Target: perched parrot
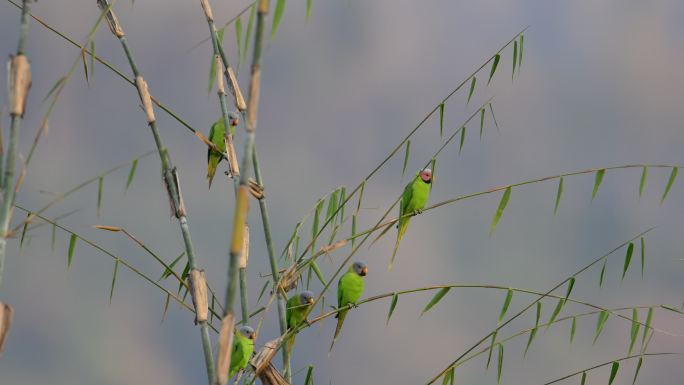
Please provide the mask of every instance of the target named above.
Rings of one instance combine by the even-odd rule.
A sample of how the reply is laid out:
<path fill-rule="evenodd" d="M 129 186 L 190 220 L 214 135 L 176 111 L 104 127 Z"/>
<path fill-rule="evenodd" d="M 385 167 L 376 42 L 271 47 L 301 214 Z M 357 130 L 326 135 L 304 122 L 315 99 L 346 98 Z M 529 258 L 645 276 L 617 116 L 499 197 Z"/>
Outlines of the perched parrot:
<path fill-rule="evenodd" d="M 213 143 L 221 152 L 226 153 L 225 126 L 222 118 L 219 118 L 211 127 L 208 138 L 211 143 Z M 221 153 L 216 151 L 211 148 L 208 148 L 208 158 L 207 177 L 210 189 L 218 165 L 223 158 Z M 240 120 L 236 114 L 231 112 L 229 115 L 230 135 L 234 135 L 235 127 Z"/>
<path fill-rule="evenodd" d="M 252 355 L 254 347 L 255 331 L 249 326 L 244 325 L 235 330 L 235 334 L 233 342 L 233 350 L 231 354 L 231 358 L 229 374 L 229 378 L 231 378 L 246 367 Z"/>
<path fill-rule="evenodd" d="M 391 260 L 388 268 L 391 270 L 400 242 L 406 231 L 411 217 L 404 217 L 405 215 L 413 213 L 420 213 L 425 206 L 428 200 L 431 188 L 433 177 L 431 169 L 425 168 L 417 174 L 415 178 L 405 186 L 400 205 L 400 212 L 397 226 L 398 230 L 397 238 Z"/>
<path fill-rule="evenodd" d="M 305 321 L 314 302 L 314 294 L 310 291 L 304 291 L 293 296 L 287 301 L 286 318 L 288 328 L 293 329 L 299 326 Z M 292 335 L 288 340 L 286 345 L 288 354 L 291 352 L 295 341 L 295 335 Z"/>
<path fill-rule="evenodd" d="M 351 304 L 355 306 L 362 294 L 364 289 L 364 278 L 367 274 L 368 270 L 366 263 L 356 261 L 338 281 L 338 309 Z M 345 309 L 338 312 L 336 316 L 338 320 L 330 350 L 331 351 L 336 340 L 341 330 L 343 323 L 349 309 Z"/>

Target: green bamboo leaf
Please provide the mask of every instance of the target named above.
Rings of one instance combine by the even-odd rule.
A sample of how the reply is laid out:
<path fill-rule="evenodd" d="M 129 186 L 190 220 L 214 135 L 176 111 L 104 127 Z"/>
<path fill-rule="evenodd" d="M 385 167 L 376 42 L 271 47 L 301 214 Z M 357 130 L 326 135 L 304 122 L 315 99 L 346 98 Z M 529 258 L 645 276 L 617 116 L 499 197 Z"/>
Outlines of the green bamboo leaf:
<path fill-rule="evenodd" d="M 643 356 L 639 358 L 635 371 L 634 377 L 633 380 L 632 385 L 635 385 L 637 380 L 638 375 L 640 371 L 643 361 Z"/>
<path fill-rule="evenodd" d="M 58 80 L 53 86 L 42 100 L 41 103 L 43 103 L 53 95 L 57 90 L 62 88 L 65 84 L 67 80 L 66 76 L 59 78 Z"/>
<path fill-rule="evenodd" d="M 95 41 L 91 39 L 90 44 L 90 53 L 91 51 L 90 60 L 90 66 L 91 76 L 95 75 L 94 74 L 94 69 L 96 53 L 96 48 Z"/>
<path fill-rule="evenodd" d="M 506 313 L 510 305 L 513 295 L 513 291 L 512 289 L 508 289 L 506 297 L 500 313 L 498 323 L 500 324 L 505 316 Z"/>
<path fill-rule="evenodd" d="M 499 383 L 501 382 L 501 378 L 503 363 L 504 347 L 502 343 L 499 343 L 498 359 L 497 374 L 497 382 Z"/>
<path fill-rule="evenodd" d="M 211 300 L 211 309 L 213 309 L 215 308 L 215 304 L 216 300 L 215 296 L 212 293 Z M 209 312 L 210 314 L 210 319 L 209 323 L 213 323 L 214 317 L 214 312 Z"/>
<path fill-rule="evenodd" d="M 337 210 L 338 198 L 339 190 L 335 190 L 330 196 L 328 201 L 328 205 L 326 214 L 326 218 L 325 220 L 326 222 L 330 220 L 332 216 Z"/>
<path fill-rule="evenodd" d="M 660 201 L 661 205 L 665 200 L 677 176 L 678 172 L 678 167 L 673 167 L 670 176 L 669 176 L 665 190 L 662 196 Z"/>
<path fill-rule="evenodd" d="M 21 252 L 25 238 L 26 233 L 28 228 L 28 219 L 31 215 L 31 212 L 27 212 L 26 218 L 23 224 L 22 232 L 21 235 L 19 248 L 20 252 Z"/>
<path fill-rule="evenodd" d="M 246 32 L 244 38 L 243 51 L 243 57 L 246 56 L 246 53 L 248 49 L 254 23 L 256 12 L 256 2 L 255 4 L 251 6 L 248 20 Z"/>
<path fill-rule="evenodd" d="M 268 287 L 271 282 L 267 280 L 262 287 L 262 288 L 260 292 L 257 300 L 257 304 L 259 303 L 262 297 L 265 292 L 267 287 Z"/>
<path fill-rule="evenodd" d="M 165 270 L 157 281 L 158 282 L 163 280 L 170 276 L 173 272 L 173 270 L 174 266 L 178 263 L 185 254 L 185 252 L 182 252 L 179 256 L 172 261 Z"/>
<path fill-rule="evenodd" d="M 628 351 L 628 355 L 631 355 L 632 350 L 636 341 L 639 331 L 640 325 L 638 319 L 638 311 L 635 307 L 633 310 L 631 330 L 630 331 L 630 343 Z"/>
<path fill-rule="evenodd" d="M 444 374 L 443 378 L 442 385 L 452 385 L 454 384 L 455 376 L 455 369 L 456 368 L 452 367 Z"/>
<path fill-rule="evenodd" d="M 500 129 L 493 109 L 493 105 L 490 103 L 488 103 L 488 105 L 492 118 L 493 121 L 498 132 Z"/>
<path fill-rule="evenodd" d="M 576 331 L 576 316 L 573 316 L 572 321 L 570 332 L 570 345 L 573 342 Z"/>
<path fill-rule="evenodd" d="M 493 63 L 491 68 L 487 84 L 488 86 L 491 81 L 491 80 L 494 75 L 500 60 L 500 54 L 497 53 L 494 57 L 493 59 Z"/>
<path fill-rule="evenodd" d="M 305 18 L 305 22 L 308 22 L 309 19 L 311 14 L 312 0 L 307 0 L 306 3 L 306 9 Z"/>
<path fill-rule="evenodd" d="M 185 266 L 181 274 L 180 279 L 178 290 L 177 294 L 178 293 L 179 295 L 184 285 L 183 284 L 185 281 L 189 273 L 190 269 L 190 267 L 189 262 L 186 262 Z"/>
<path fill-rule="evenodd" d="M 241 18 L 239 15 L 238 17 L 235 21 L 235 30 L 236 42 L 238 61 L 238 70 L 243 57 L 243 51 L 245 47 L 242 46 L 242 23 Z"/>
<path fill-rule="evenodd" d="M 364 180 L 363 182 L 362 180 L 360 191 L 357 205 L 356 209 L 356 213 L 358 213 L 361 207 L 362 202 L 364 194 L 366 180 Z"/>
<path fill-rule="evenodd" d="M 526 347 L 524 352 L 524 356 L 526 356 L 527 352 L 528 351 L 530 346 L 536 335 L 538 329 L 541 316 L 542 304 L 541 302 L 537 302 L 536 310 L 536 314 L 535 327 L 531 330 Z"/>
<path fill-rule="evenodd" d="M 102 196 L 103 190 L 103 177 L 99 177 L 98 180 L 98 184 L 97 203 L 97 217 L 100 217 L 101 211 Z"/>
<path fill-rule="evenodd" d="M 595 335 L 593 342 L 594 343 L 596 342 L 605 326 L 606 323 L 609 317 L 609 312 L 605 310 L 603 310 L 598 315 L 596 328 Z"/>
<path fill-rule="evenodd" d="M 460 141 L 459 150 L 459 154 L 461 153 L 465 140 L 466 132 L 466 128 L 464 125 L 461 129 Z"/>
<path fill-rule="evenodd" d="M 573 289 L 575 282 L 575 277 L 573 276 L 574 277 L 570 277 L 566 293 L 565 299 L 567 300 L 569 297 Z"/>
<path fill-rule="evenodd" d="M 73 256 L 76 244 L 77 238 L 76 234 L 71 234 L 69 243 L 68 252 L 68 256 L 67 265 L 69 269 L 72 263 L 73 257 Z"/>
<path fill-rule="evenodd" d="M 275 37 L 280 23 L 282 18 L 285 6 L 285 0 L 277 0 L 274 13 L 270 38 L 272 42 Z"/>
<path fill-rule="evenodd" d="M 599 281 L 599 285 L 601 288 L 604 279 L 606 266 L 607 260 L 608 259 L 604 259 L 604 261 L 601 269 Z"/>
<path fill-rule="evenodd" d="M 311 265 L 312 268 L 315 274 L 321 283 L 324 287 L 327 286 L 327 282 L 324 277 L 320 269 L 315 261 L 313 261 Z"/>
<path fill-rule="evenodd" d="M 324 199 L 319 199 L 316 205 L 315 210 L 312 226 L 311 236 L 312 238 L 311 253 L 313 257 L 316 251 L 315 246 L 316 234 L 317 236 L 319 225 L 319 221 L 320 213 L 322 209 L 324 203 Z"/>
<path fill-rule="evenodd" d="M 432 191 L 434 191 L 435 187 L 435 183 L 436 167 L 436 158 L 432 158 L 431 162 L 430 167 L 432 173 L 431 190 Z"/>
<path fill-rule="evenodd" d="M 650 307 L 647 314 L 646 320 L 644 326 L 644 330 L 642 340 L 642 346 L 645 344 L 648 334 L 651 328 L 651 324 L 653 316 L 653 309 L 654 308 Z"/>
<path fill-rule="evenodd" d="M 645 264 L 645 242 L 644 237 L 641 237 L 640 239 L 640 243 L 641 255 L 640 253 L 641 261 L 641 275 L 642 279 L 643 279 Z"/>
<path fill-rule="evenodd" d="M 433 297 L 425 307 L 421 313 L 421 316 L 431 309 L 434 306 L 449 292 L 450 288 L 451 287 L 444 287 L 439 290 Z"/>
<path fill-rule="evenodd" d="M 619 367 L 619 362 L 616 361 L 612 363 L 610 375 L 608 384 L 611 385 L 613 382 L 617 374 Z"/>
<path fill-rule="evenodd" d="M 499 221 L 503 213 L 503 212 L 507 205 L 510 198 L 511 192 L 511 187 L 507 187 L 501 199 L 495 214 L 493 218 L 492 223 L 490 229 L 490 236 L 494 232 Z"/>
<path fill-rule="evenodd" d="M 56 233 L 57 225 L 56 221 L 52 224 L 51 239 L 51 251 L 54 252 L 56 240 Z"/>
<path fill-rule="evenodd" d="M 309 365 L 307 369 L 306 377 L 305 378 L 304 385 L 312 385 L 314 384 L 313 379 L 313 371 L 314 367 L 313 365 Z"/>
<path fill-rule="evenodd" d="M 498 334 L 498 330 L 496 330 L 492 335 L 492 336 L 489 348 L 488 358 L 486 366 L 486 369 L 488 369 L 490 365 L 491 359 L 492 357 L 493 349 L 496 343 L 496 338 Z"/>
<path fill-rule="evenodd" d="M 216 76 L 216 63 L 215 56 L 213 55 L 211 56 L 210 65 L 209 75 L 208 88 L 208 93 L 211 93 L 214 87 L 215 80 Z"/>
<path fill-rule="evenodd" d="M 634 246 L 633 242 L 630 242 L 627 249 L 624 262 L 622 277 L 623 281 L 631 261 L 634 248 Z"/>
<path fill-rule="evenodd" d="M 642 170 L 639 187 L 639 197 L 641 197 L 642 196 L 645 185 L 647 179 L 648 171 L 648 167 L 646 166 L 644 166 Z"/>
<path fill-rule="evenodd" d="M 480 111 L 480 141 L 482 138 L 484 126 L 485 110 L 483 107 Z"/>
<path fill-rule="evenodd" d="M 339 222 L 341 226 L 345 220 L 344 213 L 345 215 L 346 197 L 346 187 L 342 186 L 340 189 L 339 199 L 338 203 L 338 207 L 340 207 L 339 214 L 340 218 Z"/>
<path fill-rule="evenodd" d="M 85 55 L 85 48 L 83 48 L 80 53 L 81 53 L 82 62 L 84 71 L 85 79 L 88 86 L 89 86 L 89 72 L 87 62 Z"/>
<path fill-rule="evenodd" d="M 556 214 L 559 206 L 560 202 L 564 189 L 563 190 L 564 185 L 564 181 L 563 177 L 560 177 L 557 191 L 555 204 L 554 211 L 554 215 Z"/>
<path fill-rule="evenodd" d="M 467 100 L 467 104 L 469 103 L 475 90 L 477 79 L 474 75 L 471 80 L 470 89 L 469 87 L 469 92 Z"/>
<path fill-rule="evenodd" d="M 164 305 L 162 317 L 162 322 L 163 322 L 167 314 L 170 303 L 171 295 L 168 293 L 167 293 Z"/>
<path fill-rule="evenodd" d="M 395 292 L 392 296 L 392 297 L 388 314 L 386 322 L 386 326 L 387 326 L 392 316 L 397 304 L 398 298 L 398 294 L 396 293 Z"/>
<path fill-rule="evenodd" d="M 111 283 L 109 299 L 109 303 L 111 306 L 115 286 L 118 272 L 119 264 L 120 263 L 119 258 L 116 258 L 115 263 L 113 275 Z"/>
<path fill-rule="evenodd" d="M 601 169 L 597 171 L 596 170 L 594 186 L 592 193 L 592 200 L 594 199 L 598 191 L 603 179 L 605 173 L 605 169 Z"/>
<path fill-rule="evenodd" d="M 518 71 L 520 71 L 521 66 L 522 68 L 523 54 L 524 36 L 525 35 L 520 35 L 519 51 L 518 66 Z"/>
<path fill-rule="evenodd" d="M 356 241 L 357 225 L 357 214 L 353 214 L 352 217 L 352 222 L 351 237 L 351 241 L 352 249 L 354 249 L 355 241 Z"/>
<path fill-rule="evenodd" d="M 579 385 L 585 385 L 587 376 L 585 371 L 584 373 L 583 371 L 581 378 L 581 384 Z"/>
<path fill-rule="evenodd" d="M 128 176 L 124 192 L 127 192 L 133 181 L 138 163 L 138 159 L 134 159 L 131 165 L 131 167 Z"/>
<path fill-rule="evenodd" d="M 562 298 L 558 300 L 558 302 L 552 313 L 551 317 L 548 322 L 547 325 L 547 329 L 549 328 L 551 324 L 553 324 L 556 319 L 563 308 L 566 302 L 566 300 Z"/>
<path fill-rule="evenodd" d="M 517 39 L 514 43 L 513 54 L 513 65 L 511 79 L 513 80 L 515 74 L 518 56 L 518 44 Z"/>
<path fill-rule="evenodd" d="M 410 146 L 411 142 L 409 139 L 406 143 L 405 155 L 403 164 L 402 173 L 402 177 L 403 179 L 408 162 L 410 154 Z"/>
<path fill-rule="evenodd" d="M 674 312 L 680 314 L 684 314 L 684 312 L 683 312 L 672 306 L 666 305 L 661 305 L 661 308 Z"/>
<path fill-rule="evenodd" d="M 440 139 L 442 138 L 443 134 L 444 113 L 444 103 L 441 103 L 439 106 L 439 113 L 440 131 Z"/>

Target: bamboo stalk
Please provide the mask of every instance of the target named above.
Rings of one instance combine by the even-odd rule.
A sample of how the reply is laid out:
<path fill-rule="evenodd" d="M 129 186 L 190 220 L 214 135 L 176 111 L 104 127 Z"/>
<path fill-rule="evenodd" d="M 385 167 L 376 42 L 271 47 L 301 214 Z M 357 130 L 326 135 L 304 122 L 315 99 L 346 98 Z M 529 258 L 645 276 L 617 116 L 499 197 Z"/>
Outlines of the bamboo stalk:
<path fill-rule="evenodd" d="M 250 88 L 248 106 L 248 116 L 246 124 L 247 136 L 245 142 L 245 148 L 241 164 L 241 172 L 233 223 L 232 238 L 229 256 L 228 281 L 226 291 L 224 319 L 220 338 L 221 342 L 217 360 L 218 369 L 216 379 L 216 384 L 225 385 L 228 381 L 228 371 L 223 369 L 229 368 L 232 344 L 234 321 L 234 303 L 237 292 L 238 270 L 244 235 L 244 226 L 247 215 L 249 202 L 249 189 L 248 176 L 251 172 L 253 147 L 256 125 L 256 119 L 258 104 L 258 97 L 260 86 L 260 67 L 265 21 L 269 8 L 269 0 L 260 0 L 258 8 L 256 30 L 256 34 L 251 72 Z"/>
<path fill-rule="evenodd" d="M 19 135 L 20 123 L 24 115 L 26 98 L 30 87 L 30 68 L 25 53 L 29 27 L 29 16 L 32 0 L 24 0 L 21 14 L 20 33 L 16 55 L 10 58 L 11 62 L 9 67 L 10 107 L 10 113 L 11 119 L 7 152 L 1 184 L 3 201 L 0 207 L 0 285 L 3 277 L 9 225 L 12 217 L 12 211 L 15 195 L 15 173 L 17 153 L 19 142 Z"/>
<path fill-rule="evenodd" d="M 144 108 L 148 124 L 152 132 L 159 153 L 162 166 L 162 173 L 171 205 L 173 215 L 178 219 L 185 247 L 189 265 L 191 270 L 196 270 L 197 266 L 184 204 L 181 193 L 179 179 L 177 171 L 172 165 L 168 150 L 163 143 L 157 128 L 152 102 L 147 85 L 138 69 L 131 50 L 126 39 L 124 31 L 111 8 L 108 0 L 98 0 L 98 5 L 103 9 L 110 8 L 107 14 L 107 20 L 111 31 L 119 40 L 125 53 L 136 81 L 135 81 L 139 96 Z M 211 385 L 214 375 L 214 365 L 207 320 L 198 321 L 200 327 L 202 344 L 208 381 Z"/>

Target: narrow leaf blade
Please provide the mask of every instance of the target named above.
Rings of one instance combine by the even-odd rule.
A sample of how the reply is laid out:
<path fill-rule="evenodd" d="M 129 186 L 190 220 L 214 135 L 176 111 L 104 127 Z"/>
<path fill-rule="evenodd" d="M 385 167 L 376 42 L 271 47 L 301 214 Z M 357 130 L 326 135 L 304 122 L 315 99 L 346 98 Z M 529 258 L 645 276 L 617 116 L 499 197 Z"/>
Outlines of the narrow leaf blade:
<path fill-rule="evenodd" d="M 75 234 L 71 234 L 68 249 L 68 256 L 67 265 L 69 269 L 71 265 L 73 258 L 75 248 L 77 239 L 77 237 Z"/>
<path fill-rule="evenodd" d="M 512 300 L 513 294 L 513 290 L 508 288 L 506 297 L 500 313 L 498 323 L 500 324 L 505 316 L 506 313 L 509 307 Z"/>
<path fill-rule="evenodd" d="M 666 199 L 675 180 L 677 176 L 678 172 L 678 167 L 673 167 L 669 177 L 667 183 L 665 190 L 660 200 L 661 206 L 665 200 Z"/>
<path fill-rule="evenodd" d="M 127 192 L 132 183 L 134 179 L 138 163 L 138 159 L 134 159 L 131 165 L 126 184 L 125 189 L 124 191 Z"/>
<path fill-rule="evenodd" d="M 490 229 L 490 236 L 494 232 L 499 221 L 507 205 L 510 198 L 511 192 L 511 187 L 507 187 L 499 203 L 498 207 L 494 216 L 492 222 Z"/>
<path fill-rule="evenodd" d="M 616 361 L 612 363 L 610 375 L 608 384 L 611 385 L 615 379 L 616 376 L 619 369 L 619 362 Z"/>
<path fill-rule="evenodd" d="M 594 199 L 598 191 L 603 179 L 605 173 L 605 169 L 601 169 L 597 171 L 596 170 L 594 185 L 592 193 L 592 200 Z"/>
<path fill-rule="evenodd" d="M 98 183 L 97 204 L 97 217 L 100 217 L 101 211 L 101 207 L 103 191 L 103 177 L 99 177 L 98 179 Z"/>
<path fill-rule="evenodd" d="M 631 353 L 635 344 L 639 331 L 640 325 L 638 319 L 638 311 L 635 307 L 633 310 L 632 319 L 632 323 L 630 333 L 630 343 L 628 351 L 628 355 L 631 355 Z"/>
<path fill-rule="evenodd" d="M 271 34 L 270 38 L 272 42 L 275 37 L 280 23 L 282 18 L 285 6 L 285 0 L 277 0 L 274 13 L 272 25 L 271 30 Z"/>
<path fill-rule="evenodd" d="M 634 246 L 633 242 L 630 242 L 627 249 L 624 261 L 622 277 L 623 281 L 625 276 L 631 262 L 632 257 L 634 248 Z"/>
<path fill-rule="evenodd" d="M 434 306 L 449 292 L 450 288 L 451 287 L 444 287 L 446 288 L 441 288 L 433 297 L 425 307 L 421 313 L 421 316 L 427 312 Z"/>
<path fill-rule="evenodd" d="M 500 60 L 500 54 L 497 53 L 494 57 L 487 84 L 489 85 L 494 75 Z"/>
<path fill-rule="evenodd" d="M 564 178 L 560 177 L 558 186 L 557 191 L 554 210 L 554 215 L 557 213 L 562 195 L 564 190 Z"/>
<path fill-rule="evenodd" d="M 406 146 L 404 160 L 402 170 L 402 179 L 404 175 L 406 170 L 410 154 L 410 148 L 411 142 L 409 139 L 406 143 Z"/>
<path fill-rule="evenodd" d="M 473 78 L 471 80 L 468 97 L 467 100 L 467 104 L 469 103 L 472 97 L 476 87 L 477 78 L 474 75 Z"/>
<path fill-rule="evenodd" d="M 593 341 L 593 343 L 595 343 L 599 337 L 601 333 L 604 328 L 607 321 L 609 317 L 609 312 L 604 310 L 599 313 L 597 320 L 597 322 L 595 334 Z"/>
<path fill-rule="evenodd" d="M 642 196 L 645 185 L 647 179 L 648 171 L 648 167 L 646 166 L 644 166 L 642 170 L 639 187 L 639 197 L 641 197 Z"/>
<path fill-rule="evenodd" d="M 444 114 L 444 103 L 441 103 L 439 106 L 439 119 L 440 135 L 440 139 L 442 138 L 443 134 Z"/>
<path fill-rule="evenodd" d="M 118 273 L 119 265 L 120 262 L 118 258 L 115 261 L 115 263 L 113 275 L 111 283 L 109 298 L 109 303 L 111 306 L 115 286 Z"/>
<path fill-rule="evenodd" d="M 388 314 L 386 322 L 386 326 L 388 325 L 391 318 L 393 314 L 397 304 L 398 298 L 398 294 L 396 293 L 395 292 L 392 296 L 392 297 Z"/>

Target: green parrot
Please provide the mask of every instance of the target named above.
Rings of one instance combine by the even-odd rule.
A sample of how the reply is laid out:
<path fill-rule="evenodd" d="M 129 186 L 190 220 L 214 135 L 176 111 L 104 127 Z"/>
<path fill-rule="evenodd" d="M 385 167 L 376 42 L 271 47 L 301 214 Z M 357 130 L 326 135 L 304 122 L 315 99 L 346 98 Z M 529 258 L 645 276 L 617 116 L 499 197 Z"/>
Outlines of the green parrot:
<path fill-rule="evenodd" d="M 337 297 L 338 301 L 338 309 L 347 306 L 351 303 L 354 307 L 364 291 L 364 277 L 367 275 L 368 269 L 367 265 L 363 262 L 356 261 L 338 281 L 338 293 Z M 345 309 L 338 312 L 336 316 L 338 320 L 330 350 L 331 351 L 336 340 L 341 330 L 343 323 L 349 309 Z"/>
<path fill-rule="evenodd" d="M 415 213 L 420 213 L 425 206 L 428 200 L 431 188 L 433 177 L 431 169 L 425 168 L 417 174 L 415 178 L 405 186 L 400 205 L 400 212 L 397 226 L 398 230 L 398 234 L 394 249 L 388 269 L 391 270 L 400 242 L 406 231 L 411 217 L 404 217 L 404 215 Z"/>
<path fill-rule="evenodd" d="M 314 294 L 310 291 L 304 291 L 295 295 L 288 299 L 286 306 L 286 319 L 288 328 L 293 329 L 299 326 L 305 321 L 310 310 L 314 302 Z M 289 355 L 291 353 L 295 340 L 295 335 L 293 335 L 288 339 L 286 347 Z"/>
<path fill-rule="evenodd" d="M 224 154 L 226 151 L 225 126 L 222 117 L 211 126 L 208 139 Z M 221 153 L 216 151 L 211 148 L 208 148 L 208 158 L 207 177 L 210 188 L 219 163 L 220 163 L 223 158 Z M 239 123 L 239 118 L 235 113 L 231 112 L 229 115 L 230 135 L 234 135 L 235 127 Z"/>
<path fill-rule="evenodd" d="M 235 334 L 233 342 L 233 350 L 231 354 L 231 358 L 229 374 L 229 378 L 231 378 L 246 367 L 252 355 L 254 348 L 254 341 L 256 337 L 255 331 L 249 326 L 244 325 L 235 330 Z"/>

